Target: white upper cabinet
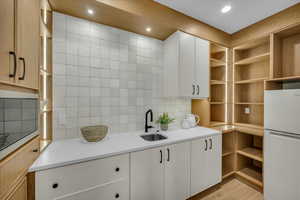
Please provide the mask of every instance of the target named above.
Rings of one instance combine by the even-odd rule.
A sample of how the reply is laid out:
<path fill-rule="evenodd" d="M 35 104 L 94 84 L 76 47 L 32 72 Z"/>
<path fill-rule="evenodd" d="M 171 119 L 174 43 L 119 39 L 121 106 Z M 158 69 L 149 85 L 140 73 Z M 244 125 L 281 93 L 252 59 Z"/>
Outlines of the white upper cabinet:
<path fill-rule="evenodd" d="M 164 44 L 164 85 L 163 85 L 165 97 L 179 97 L 202 98 L 209 98 L 209 42 L 185 33 L 177 31 L 166 40 Z"/>

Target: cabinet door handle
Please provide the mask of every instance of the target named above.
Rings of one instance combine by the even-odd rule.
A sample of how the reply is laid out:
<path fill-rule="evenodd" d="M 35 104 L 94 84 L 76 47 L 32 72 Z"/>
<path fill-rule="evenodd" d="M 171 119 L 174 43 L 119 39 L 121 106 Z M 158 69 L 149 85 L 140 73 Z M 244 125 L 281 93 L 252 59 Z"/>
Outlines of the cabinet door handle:
<path fill-rule="evenodd" d="M 116 193 L 115 196 L 115 198 L 119 198 L 120 197 L 119 193 Z"/>
<path fill-rule="evenodd" d="M 168 155 L 167 160 L 169 163 L 170 159 L 170 150 L 171 149 L 167 148 L 167 153 Z"/>
<path fill-rule="evenodd" d="M 20 78 L 19 76 L 19 80 L 24 80 L 25 78 L 26 69 L 26 65 L 25 58 L 21 58 L 23 57 L 19 58 L 19 61 L 20 59 L 23 63 L 23 74 Z"/>
<path fill-rule="evenodd" d="M 197 85 L 197 95 L 201 94 L 200 93 L 200 87 L 201 86 Z"/>
<path fill-rule="evenodd" d="M 16 55 L 15 52 L 11 51 L 8 53 L 14 57 L 14 67 L 13 74 L 9 74 L 9 78 L 10 76 L 11 78 L 16 76 L 17 61 Z"/>
<path fill-rule="evenodd" d="M 208 149 L 208 143 L 206 139 L 205 140 L 205 151 L 209 150 Z"/>
<path fill-rule="evenodd" d="M 160 163 L 162 163 L 163 159 L 162 161 L 163 157 L 162 150 L 160 150 Z"/>
<path fill-rule="evenodd" d="M 209 141 L 210 139 L 210 150 L 212 150 L 212 144 L 213 146 L 212 141 L 212 139 L 210 137 Z"/>
<path fill-rule="evenodd" d="M 196 94 L 195 93 L 195 85 L 191 86 L 193 87 L 193 91 L 192 95 Z"/>

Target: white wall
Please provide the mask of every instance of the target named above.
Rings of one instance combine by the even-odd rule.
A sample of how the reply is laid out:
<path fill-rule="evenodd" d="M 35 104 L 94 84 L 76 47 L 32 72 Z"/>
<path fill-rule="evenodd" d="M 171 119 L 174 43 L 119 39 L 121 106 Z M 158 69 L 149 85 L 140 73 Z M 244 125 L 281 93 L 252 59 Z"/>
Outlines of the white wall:
<path fill-rule="evenodd" d="M 54 111 L 53 120 L 54 139 L 71 138 L 80 136 L 80 126 L 100 124 L 107 124 L 110 128 L 110 133 L 119 133 L 143 129 L 145 111 L 150 108 L 153 109 L 155 116 L 162 112 L 169 112 L 170 115 L 176 118 L 176 123 L 173 125 L 178 125 L 185 114 L 191 112 L 191 101 L 187 99 L 165 99 L 161 98 L 161 93 L 163 53 L 163 43 L 162 41 L 103 25 L 98 24 L 58 13 L 54 13 L 53 22 L 53 96 Z"/>

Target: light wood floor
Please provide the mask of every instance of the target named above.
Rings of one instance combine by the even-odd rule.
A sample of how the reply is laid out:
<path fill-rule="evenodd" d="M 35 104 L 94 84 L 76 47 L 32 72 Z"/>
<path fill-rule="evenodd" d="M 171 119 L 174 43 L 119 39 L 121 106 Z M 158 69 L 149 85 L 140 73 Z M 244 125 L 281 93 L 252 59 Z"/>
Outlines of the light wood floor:
<path fill-rule="evenodd" d="M 205 193 L 196 196 L 190 199 L 191 200 L 263 200 L 263 194 L 236 179 L 232 179 L 225 183 L 224 183 L 210 191 L 205 194 Z"/>

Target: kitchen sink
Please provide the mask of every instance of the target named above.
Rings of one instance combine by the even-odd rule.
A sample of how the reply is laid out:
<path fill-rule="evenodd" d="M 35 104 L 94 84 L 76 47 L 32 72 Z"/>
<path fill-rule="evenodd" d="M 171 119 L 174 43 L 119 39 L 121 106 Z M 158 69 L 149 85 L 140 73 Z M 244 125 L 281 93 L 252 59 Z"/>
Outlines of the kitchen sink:
<path fill-rule="evenodd" d="M 148 134 L 146 135 L 141 135 L 142 138 L 147 141 L 157 141 L 166 139 L 168 138 L 160 134 Z"/>

